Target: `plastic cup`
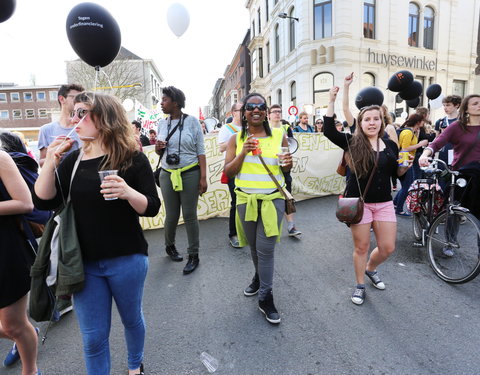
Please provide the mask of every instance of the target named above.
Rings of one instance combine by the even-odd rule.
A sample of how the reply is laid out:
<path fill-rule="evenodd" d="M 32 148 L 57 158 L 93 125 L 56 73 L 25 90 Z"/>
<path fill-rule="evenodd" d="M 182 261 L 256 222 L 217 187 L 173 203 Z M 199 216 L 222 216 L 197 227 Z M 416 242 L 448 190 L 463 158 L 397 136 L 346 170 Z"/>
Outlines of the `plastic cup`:
<path fill-rule="evenodd" d="M 219 366 L 218 360 L 206 352 L 202 352 L 200 356 L 200 358 L 202 362 L 207 369 L 209 373 L 214 373 L 218 368 L 218 364 Z"/>
<path fill-rule="evenodd" d="M 287 165 L 284 159 L 287 153 L 288 155 L 289 151 L 289 147 L 282 146 L 281 148 L 280 146 L 280 151 L 278 155 L 279 163 L 280 166 L 285 166 Z"/>
<path fill-rule="evenodd" d="M 256 145 L 256 150 L 255 148 L 252 152 L 252 155 L 261 155 L 262 153 L 261 148 L 259 146 L 259 140 L 256 138 L 252 138 L 252 139 Z"/>
<path fill-rule="evenodd" d="M 106 176 L 112 175 L 116 175 L 118 174 L 118 170 L 101 170 L 103 171 L 99 171 L 100 183 L 101 184 L 103 183 Z M 107 198 L 104 195 L 104 199 L 107 200 L 114 200 L 118 199 L 117 197 Z"/>

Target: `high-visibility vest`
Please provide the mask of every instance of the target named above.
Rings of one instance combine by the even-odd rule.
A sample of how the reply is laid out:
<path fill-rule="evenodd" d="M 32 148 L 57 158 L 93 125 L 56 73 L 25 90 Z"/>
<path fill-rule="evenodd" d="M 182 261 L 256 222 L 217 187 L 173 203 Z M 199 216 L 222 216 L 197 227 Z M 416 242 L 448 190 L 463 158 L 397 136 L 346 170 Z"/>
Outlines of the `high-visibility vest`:
<path fill-rule="evenodd" d="M 246 193 L 253 194 L 269 194 L 277 189 L 275 184 L 262 164 L 258 156 L 254 155 L 250 152 L 246 156 L 239 172 L 236 176 L 235 181 L 236 187 Z M 282 188 L 285 184 L 283 174 L 279 165 L 278 157 L 284 134 L 283 128 L 271 128 L 272 136 L 262 138 L 258 138 L 259 142 L 259 147 L 262 152 L 262 156 L 266 164 Z M 237 135 L 237 143 L 236 154 L 239 154 L 243 148 L 244 141 L 241 137 L 241 131 Z"/>

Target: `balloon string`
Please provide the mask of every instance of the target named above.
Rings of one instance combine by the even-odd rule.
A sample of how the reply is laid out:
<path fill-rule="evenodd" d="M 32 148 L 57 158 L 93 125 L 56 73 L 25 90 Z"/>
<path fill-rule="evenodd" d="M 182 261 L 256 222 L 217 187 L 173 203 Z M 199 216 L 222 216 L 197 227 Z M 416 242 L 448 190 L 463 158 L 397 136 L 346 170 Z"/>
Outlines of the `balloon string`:
<path fill-rule="evenodd" d="M 110 88 L 111 89 L 113 89 L 113 86 L 108 75 L 105 71 L 102 70 L 101 72 L 102 72 L 108 81 Z"/>

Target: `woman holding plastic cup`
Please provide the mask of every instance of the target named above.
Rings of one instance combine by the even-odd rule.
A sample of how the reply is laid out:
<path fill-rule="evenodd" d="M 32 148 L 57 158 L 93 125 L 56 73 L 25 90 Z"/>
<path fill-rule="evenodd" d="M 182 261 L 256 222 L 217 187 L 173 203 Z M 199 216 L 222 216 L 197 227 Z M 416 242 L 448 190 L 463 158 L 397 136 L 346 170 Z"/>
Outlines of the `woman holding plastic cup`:
<path fill-rule="evenodd" d="M 76 226 L 84 263 L 85 284 L 83 289 L 74 295 L 74 305 L 83 339 L 87 374 L 101 375 L 110 373 L 109 334 L 110 330 L 112 302 L 114 298 L 124 327 L 128 353 L 128 375 L 143 374 L 143 355 L 145 335 L 145 324 L 142 311 L 143 287 L 148 267 L 147 246 L 139 220 L 139 216 L 155 216 L 158 212 L 160 204 L 150 164 L 145 155 L 137 151 L 132 127 L 120 102 L 115 97 L 101 94 L 81 93 L 74 98 L 75 106 L 72 118 L 77 133 L 84 143 L 82 150 L 71 152 L 60 164 L 60 156 L 71 146 L 72 140 L 57 140 L 50 145 L 41 173 L 35 185 L 34 203 L 40 208 L 54 209 L 58 207 L 70 196 L 75 214 Z M 113 171 L 119 172 L 107 176 L 100 182 L 99 171 Z M 79 160 L 78 166 L 70 188 L 70 182 L 73 166 Z"/>
<path fill-rule="evenodd" d="M 242 129 L 235 137 L 231 137 L 228 143 L 225 162 L 225 172 L 229 178 L 235 177 L 235 182 L 237 198 L 237 231 L 241 247 L 249 244 L 255 269 L 255 275 L 251 283 L 244 291 L 244 296 L 251 296 L 259 294 L 259 308 L 269 322 L 273 324 L 280 324 L 280 316 L 274 304 L 272 291 L 273 285 L 274 261 L 274 248 L 280 234 L 281 223 L 285 209 L 285 203 L 282 195 L 261 162 L 259 155 L 263 158 L 268 168 L 281 186 L 286 185 L 281 171 L 289 171 L 292 166 L 292 159 L 290 153 L 281 151 L 280 147 L 288 147 L 288 142 L 282 128 L 270 128 L 267 118 L 267 106 L 264 97 L 259 94 L 253 93 L 244 98 L 241 110 L 242 120 Z"/>
<path fill-rule="evenodd" d="M 416 150 L 421 147 L 426 147 L 429 141 L 425 139 L 419 142 L 418 139 L 418 133 L 420 129 L 424 124 L 424 117 L 419 114 L 411 114 L 402 126 L 399 136 L 399 149 L 401 150 L 399 154 L 399 165 L 408 166 L 415 156 Z M 402 216 L 411 216 L 408 213 L 403 211 L 403 207 L 408 194 L 408 190 L 414 179 L 414 169 L 410 167 L 404 175 L 400 177 L 401 187 L 394 199 L 394 204 L 396 207 L 396 214 Z"/>

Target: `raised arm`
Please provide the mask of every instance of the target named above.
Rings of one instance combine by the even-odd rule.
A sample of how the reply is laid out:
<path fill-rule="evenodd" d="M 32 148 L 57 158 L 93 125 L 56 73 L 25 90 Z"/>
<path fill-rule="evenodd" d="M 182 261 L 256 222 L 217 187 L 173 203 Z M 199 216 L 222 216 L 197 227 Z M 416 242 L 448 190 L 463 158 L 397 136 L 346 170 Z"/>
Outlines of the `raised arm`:
<path fill-rule="evenodd" d="M 342 108 L 345 119 L 348 124 L 348 126 L 352 126 L 354 123 L 354 117 L 351 111 L 350 112 L 349 99 L 349 90 L 350 86 L 353 81 L 353 72 L 351 73 L 345 77 L 344 82 L 344 90 L 342 104 Z"/>

